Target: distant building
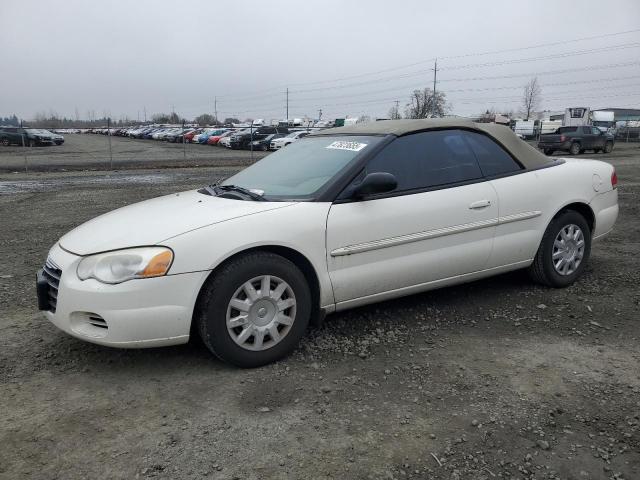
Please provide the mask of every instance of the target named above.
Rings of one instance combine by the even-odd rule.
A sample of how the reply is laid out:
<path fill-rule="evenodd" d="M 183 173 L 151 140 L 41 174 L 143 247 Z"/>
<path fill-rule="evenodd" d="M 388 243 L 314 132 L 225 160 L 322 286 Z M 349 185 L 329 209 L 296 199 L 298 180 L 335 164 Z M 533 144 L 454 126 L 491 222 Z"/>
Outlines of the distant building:
<path fill-rule="evenodd" d="M 602 108 L 592 111 L 605 111 L 614 112 L 614 118 L 615 122 L 634 121 L 640 120 L 640 109 L 614 108 Z"/>

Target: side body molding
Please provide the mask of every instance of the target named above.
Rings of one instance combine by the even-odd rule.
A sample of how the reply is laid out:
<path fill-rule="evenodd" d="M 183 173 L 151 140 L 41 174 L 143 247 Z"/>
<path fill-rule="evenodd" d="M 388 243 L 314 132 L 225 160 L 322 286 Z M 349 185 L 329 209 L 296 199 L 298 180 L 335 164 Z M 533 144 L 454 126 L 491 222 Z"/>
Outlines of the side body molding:
<path fill-rule="evenodd" d="M 431 230 L 393 237 L 341 247 L 330 252 L 331 257 L 335 257 L 349 255 L 421 241 L 470 231 L 509 223 L 531 219 L 541 215 L 542 211 L 528 211 L 476 222 L 462 224 L 449 227 Z"/>

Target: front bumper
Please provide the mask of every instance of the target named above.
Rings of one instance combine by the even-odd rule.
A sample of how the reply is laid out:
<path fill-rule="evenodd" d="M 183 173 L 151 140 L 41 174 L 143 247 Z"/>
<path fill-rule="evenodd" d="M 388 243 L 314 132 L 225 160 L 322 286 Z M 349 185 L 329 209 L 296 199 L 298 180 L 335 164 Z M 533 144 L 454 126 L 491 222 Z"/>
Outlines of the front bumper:
<path fill-rule="evenodd" d="M 77 338 L 101 345 L 128 348 L 140 348 L 181 344 L 188 342 L 193 310 L 198 293 L 209 272 L 195 272 L 162 277 L 127 281 L 116 285 L 103 284 L 93 279 L 82 281 L 76 275 L 77 264 L 82 257 L 71 254 L 56 245 L 50 251 L 48 259 L 62 271 L 58 288 L 55 312 L 45 311 L 45 315 L 56 327 Z"/>

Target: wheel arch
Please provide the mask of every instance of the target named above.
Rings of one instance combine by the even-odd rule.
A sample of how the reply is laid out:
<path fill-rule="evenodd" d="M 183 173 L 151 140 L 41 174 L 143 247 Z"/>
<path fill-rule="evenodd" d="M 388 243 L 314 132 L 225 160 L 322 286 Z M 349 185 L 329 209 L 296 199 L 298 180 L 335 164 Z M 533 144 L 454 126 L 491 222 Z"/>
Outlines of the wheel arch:
<path fill-rule="evenodd" d="M 590 229 L 591 235 L 595 230 L 595 214 L 592 209 L 590 205 L 586 202 L 579 201 L 575 201 L 565 205 L 556 211 L 549 221 L 549 223 L 559 215 L 563 212 L 567 210 L 572 210 L 577 212 L 581 214 L 585 219 Z"/>
<path fill-rule="evenodd" d="M 260 252 L 269 252 L 284 257 L 293 263 L 300 269 L 308 283 L 312 299 L 312 314 L 310 322 L 313 326 L 320 324 L 323 318 L 323 314 L 320 307 L 320 280 L 317 272 L 310 260 L 302 253 L 290 247 L 274 244 L 267 244 L 250 247 L 233 253 L 220 261 L 209 273 L 204 281 L 201 285 L 196 298 L 193 310 L 190 331 L 191 338 L 195 338 L 198 334 L 194 320 L 198 310 L 202 293 L 205 287 L 213 276 L 217 274 L 223 266 L 237 258 L 251 253 Z"/>

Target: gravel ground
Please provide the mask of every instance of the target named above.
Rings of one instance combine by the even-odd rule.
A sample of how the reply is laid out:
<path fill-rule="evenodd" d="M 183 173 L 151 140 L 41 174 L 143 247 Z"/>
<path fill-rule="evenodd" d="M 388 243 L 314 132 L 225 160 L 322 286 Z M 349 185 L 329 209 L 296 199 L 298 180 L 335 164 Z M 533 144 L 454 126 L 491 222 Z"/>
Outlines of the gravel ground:
<path fill-rule="evenodd" d="M 321 328 L 312 330 L 293 355 L 279 363 L 255 370 L 239 370 L 220 363 L 196 342 L 180 347 L 144 350 L 116 350 L 80 342 L 55 329 L 34 309 L 34 274 L 59 236 L 78 224 L 108 210 L 154 196 L 199 186 L 234 171 L 220 160 L 217 167 L 103 172 L 0 174 L 0 244 L 3 254 L 0 272 L 0 478 L 166 478 L 256 479 L 321 478 L 348 479 L 640 479 L 640 349 L 639 344 L 640 148 L 622 144 L 610 155 L 597 155 L 613 163 L 618 169 L 621 212 L 615 232 L 594 247 L 586 275 L 569 289 L 553 290 L 534 285 L 520 272 L 332 315 Z"/>

